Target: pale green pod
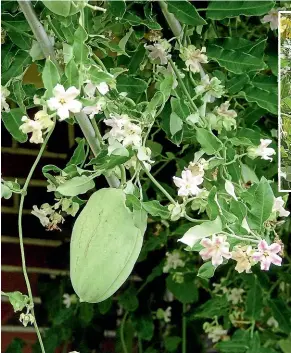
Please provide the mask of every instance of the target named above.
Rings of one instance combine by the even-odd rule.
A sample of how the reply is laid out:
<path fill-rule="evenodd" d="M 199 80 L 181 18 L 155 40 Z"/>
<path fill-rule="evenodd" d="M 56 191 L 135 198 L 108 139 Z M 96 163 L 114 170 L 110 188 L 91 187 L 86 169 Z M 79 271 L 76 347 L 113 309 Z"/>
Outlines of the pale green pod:
<path fill-rule="evenodd" d="M 77 1 L 75 2 L 77 6 L 72 5 L 73 1 L 67 0 L 63 1 L 49 0 L 42 0 L 43 3 L 49 10 L 58 15 L 65 17 L 73 15 L 80 11 L 81 8 L 85 6 L 84 1 Z"/>
<path fill-rule="evenodd" d="M 73 287 L 80 300 L 91 303 L 95 303 L 100 302 L 106 299 L 116 292 L 129 276 L 135 264 L 141 250 L 146 225 L 147 215 L 144 211 L 132 212 L 125 205 L 126 198 L 124 192 L 120 189 L 106 188 L 95 192 L 89 199 L 86 205 L 78 217 L 73 228 L 70 250 L 70 274 Z"/>

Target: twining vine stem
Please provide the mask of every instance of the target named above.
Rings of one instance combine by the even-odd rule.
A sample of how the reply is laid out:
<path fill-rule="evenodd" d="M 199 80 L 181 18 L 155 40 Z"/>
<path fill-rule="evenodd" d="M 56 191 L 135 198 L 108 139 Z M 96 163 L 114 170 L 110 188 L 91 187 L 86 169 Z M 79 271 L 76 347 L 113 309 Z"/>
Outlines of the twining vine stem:
<path fill-rule="evenodd" d="M 36 331 L 42 352 L 45 353 L 45 350 L 40 332 L 37 323 L 34 312 L 33 303 L 33 299 L 32 292 L 27 272 L 26 265 L 24 246 L 23 240 L 22 219 L 23 210 L 24 202 L 29 184 L 36 167 L 46 147 L 48 141 L 54 129 L 55 125 L 55 119 L 54 121 L 54 125 L 47 135 L 33 164 L 28 175 L 24 185 L 22 189 L 20 200 L 18 216 L 18 230 L 19 234 L 20 246 L 22 264 L 22 268 L 26 285 L 31 306 L 32 306 L 31 311 L 35 319 L 33 323 Z"/>

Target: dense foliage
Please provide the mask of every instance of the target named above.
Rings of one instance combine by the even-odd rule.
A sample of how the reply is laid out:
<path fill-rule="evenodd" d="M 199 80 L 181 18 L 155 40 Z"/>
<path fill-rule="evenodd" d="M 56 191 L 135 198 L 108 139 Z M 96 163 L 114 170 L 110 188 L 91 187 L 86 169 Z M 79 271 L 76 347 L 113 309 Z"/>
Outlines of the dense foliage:
<path fill-rule="evenodd" d="M 291 106 L 290 102 L 290 77 L 291 39 L 291 16 L 287 13 L 283 13 L 280 18 L 280 32 L 281 36 L 280 47 L 281 52 L 280 59 L 281 90 L 281 95 L 280 99 L 281 105 L 280 124 L 281 128 L 280 135 L 280 148 L 281 176 L 280 181 L 281 183 L 280 188 L 283 190 L 291 190 L 291 134 L 290 111 Z"/>
<path fill-rule="evenodd" d="M 29 180 L 56 124 L 78 124 L 84 136 L 77 139 L 77 147 L 64 169 L 54 165 L 46 165 L 42 172 L 48 183 L 47 191 L 54 194 L 55 204 L 34 205 L 32 212 L 49 231 L 59 231 L 68 216 L 77 217 L 71 247 L 71 271 L 74 288 L 87 299 L 81 303 L 66 279 L 42 287 L 43 304 L 47 310 L 49 328 L 35 350 L 49 353 L 62 343 L 71 342 L 74 349 L 82 353 L 100 349 L 98 340 L 102 335 L 104 318 L 113 318 L 117 309 L 123 316 L 117 330 L 116 352 L 132 352 L 137 347 L 140 353 L 205 351 L 214 345 L 219 352 L 244 353 L 287 353 L 291 344 L 290 269 L 288 242 L 291 226 L 286 207 L 287 195 L 278 192 L 276 142 L 277 128 L 277 34 L 279 5 L 272 1 L 202 2 L 203 8 L 185 1 L 86 2 L 82 1 L 2 2 L 2 121 L 17 142 L 29 141 L 42 146 L 24 187 L 2 180 L 2 195 L 8 199 L 14 191 L 21 194 L 19 225 L 19 234 L 22 246 L 21 214 Z M 6 293 L 16 311 L 23 311 L 19 318 L 24 325 L 33 324 L 38 331 L 27 277 L 28 297 L 18 292 Z M 133 271 L 141 281 L 128 280 L 121 286 L 131 269 L 121 250 L 129 233 L 133 241 L 144 234 L 143 217 L 148 217 L 142 248 L 134 247 L 129 258 L 137 262 Z M 42 86 L 23 83 L 23 75 L 34 62 L 42 78 Z M 118 197 L 102 189 L 102 202 L 96 202 L 97 215 L 93 222 L 94 202 L 100 195 L 98 180 L 104 176 L 111 188 L 119 188 Z M 118 282 L 115 294 L 104 300 L 111 276 Z M 119 230 L 116 225 L 120 215 L 127 221 Z M 103 272 L 94 271 L 102 265 Z M 100 233 L 105 235 L 99 243 Z"/>

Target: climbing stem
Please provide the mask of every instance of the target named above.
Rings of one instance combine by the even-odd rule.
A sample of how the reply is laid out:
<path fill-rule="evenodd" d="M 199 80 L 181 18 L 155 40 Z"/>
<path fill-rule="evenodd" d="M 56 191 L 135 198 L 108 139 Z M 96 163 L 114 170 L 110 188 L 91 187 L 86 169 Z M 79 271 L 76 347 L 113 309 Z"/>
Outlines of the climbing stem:
<path fill-rule="evenodd" d="M 25 199 L 27 192 L 28 187 L 33 174 L 44 151 L 46 147 L 48 141 L 54 129 L 54 126 L 49 132 L 46 137 L 34 162 L 30 170 L 22 190 L 19 207 L 18 218 L 18 229 L 20 245 L 22 268 L 27 289 L 29 298 L 30 299 L 30 303 L 32 307 L 31 311 L 33 316 L 35 317 L 34 310 L 33 305 L 33 298 L 29 278 L 27 273 L 25 255 L 23 237 L 22 221 L 23 209 Z M 34 325 L 37 334 L 41 349 L 42 353 L 45 353 L 45 350 L 40 332 L 37 323 L 36 318 L 35 318 Z"/>
<path fill-rule="evenodd" d="M 126 311 L 123 317 L 120 328 L 120 333 L 121 343 L 123 351 L 123 353 L 128 353 L 127 347 L 125 342 L 124 333 L 124 326 L 129 313 L 130 312 Z"/>
<path fill-rule="evenodd" d="M 186 353 L 187 349 L 187 320 L 185 315 L 186 313 L 186 305 L 187 304 L 183 303 L 182 322 L 182 353 Z"/>

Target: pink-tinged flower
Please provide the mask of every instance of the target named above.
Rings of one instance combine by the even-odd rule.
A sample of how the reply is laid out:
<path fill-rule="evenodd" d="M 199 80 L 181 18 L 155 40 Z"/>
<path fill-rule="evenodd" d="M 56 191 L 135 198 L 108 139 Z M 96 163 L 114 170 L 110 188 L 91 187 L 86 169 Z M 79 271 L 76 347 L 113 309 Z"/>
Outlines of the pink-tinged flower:
<path fill-rule="evenodd" d="M 223 260 L 223 258 L 230 259 L 231 257 L 231 253 L 229 252 L 229 248 L 230 244 L 226 241 L 226 237 L 222 235 L 212 235 L 212 240 L 208 238 L 206 238 L 202 239 L 200 243 L 205 249 L 201 250 L 199 253 L 203 260 L 206 260 L 211 259 L 213 266 L 218 266 L 222 264 Z"/>
<path fill-rule="evenodd" d="M 274 198 L 274 202 L 272 210 L 272 212 L 278 212 L 280 217 L 288 217 L 290 213 L 289 211 L 285 210 L 283 206 L 284 206 L 285 203 L 281 196 L 276 198 Z"/>
<path fill-rule="evenodd" d="M 278 29 L 278 15 L 279 15 L 278 11 L 283 9 L 278 8 L 276 9 L 274 8 L 270 10 L 267 15 L 264 16 L 261 20 L 261 22 L 265 24 L 266 23 L 270 23 L 270 26 L 271 30 L 275 30 Z"/>
<path fill-rule="evenodd" d="M 202 190 L 197 187 L 203 182 L 203 178 L 204 177 L 199 174 L 194 176 L 190 170 L 186 170 L 182 171 L 182 178 L 174 177 L 173 176 L 173 180 L 176 186 L 179 188 L 178 193 L 179 196 L 185 197 L 190 195 L 193 196 L 197 195 Z"/>
<path fill-rule="evenodd" d="M 281 247 L 278 243 L 274 243 L 270 245 L 269 246 L 265 240 L 261 240 L 258 245 L 258 251 L 256 251 L 253 255 L 253 260 L 261 262 L 261 270 L 269 270 L 271 264 L 273 263 L 274 265 L 281 266 L 282 258 L 278 255 L 276 254 L 281 251 Z"/>

